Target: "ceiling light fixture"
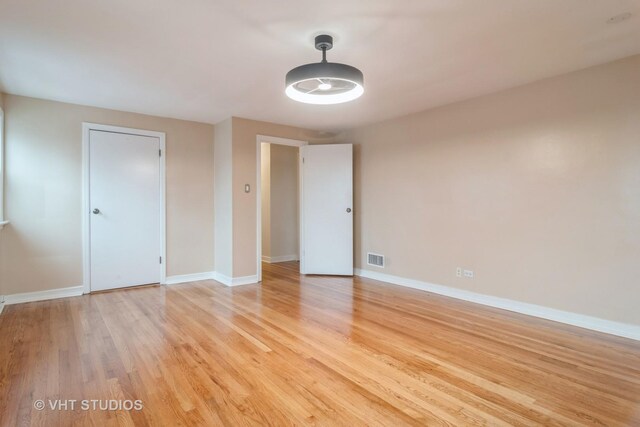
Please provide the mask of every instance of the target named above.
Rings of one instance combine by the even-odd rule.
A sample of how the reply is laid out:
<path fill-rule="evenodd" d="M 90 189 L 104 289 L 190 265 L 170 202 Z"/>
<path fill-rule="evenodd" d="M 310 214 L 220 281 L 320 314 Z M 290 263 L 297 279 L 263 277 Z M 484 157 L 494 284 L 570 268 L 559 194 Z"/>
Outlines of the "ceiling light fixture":
<path fill-rule="evenodd" d="M 327 62 L 325 52 L 333 47 L 333 38 L 328 35 L 320 35 L 315 38 L 315 48 L 322 51 L 322 61 L 318 63 L 307 64 L 294 68 L 286 74 L 286 94 L 289 98 L 303 103 L 327 105 L 348 102 L 360 97 L 364 92 L 362 72 L 356 68 L 345 64 Z"/>

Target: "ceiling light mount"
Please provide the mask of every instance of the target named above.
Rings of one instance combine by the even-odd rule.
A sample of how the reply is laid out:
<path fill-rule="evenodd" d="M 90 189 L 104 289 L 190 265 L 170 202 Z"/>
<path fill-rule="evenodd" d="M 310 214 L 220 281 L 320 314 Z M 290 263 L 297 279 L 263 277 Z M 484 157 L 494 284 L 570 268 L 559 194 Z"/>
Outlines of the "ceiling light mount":
<path fill-rule="evenodd" d="M 316 49 L 321 50 L 323 55 L 322 60 L 323 63 L 326 63 L 326 51 L 332 49 L 333 45 L 333 37 L 328 35 L 320 35 L 315 37 L 315 45 Z"/>
<path fill-rule="evenodd" d="M 333 38 L 328 35 L 320 35 L 315 38 L 315 48 L 322 51 L 322 61 L 318 63 L 307 64 L 295 68 L 288 72 L 285 79 L 286 85 L 286 93 L 290 98 L 300 102 L 314 104 L 336 104 L 351 101 L 361 96 L 364 91 L 362 72 L 356 68 L 345 64 L 326 62 L 326 52 L 333 48 Z"/>

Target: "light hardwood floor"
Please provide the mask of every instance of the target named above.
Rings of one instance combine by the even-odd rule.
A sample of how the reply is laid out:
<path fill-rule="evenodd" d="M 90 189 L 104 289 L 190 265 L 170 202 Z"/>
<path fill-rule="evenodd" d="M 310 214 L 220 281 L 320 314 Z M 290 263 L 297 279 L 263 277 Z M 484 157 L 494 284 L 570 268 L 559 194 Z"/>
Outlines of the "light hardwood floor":
<path fill-rule="evenodd" d="M 366 279 L 298 276 L 296 263 L 264 264 L 264 284 L 228 288 L 210 280 L 167 287 L 153 286 L 51 301 L 8 306 L 0 317 L 0 425 L 168 425 L 448 425 L 640 425 L 640 343 Z M 32 407 L 36 399 L 119 399 L 142 400 L 142 411 L 37 410 Z"/>

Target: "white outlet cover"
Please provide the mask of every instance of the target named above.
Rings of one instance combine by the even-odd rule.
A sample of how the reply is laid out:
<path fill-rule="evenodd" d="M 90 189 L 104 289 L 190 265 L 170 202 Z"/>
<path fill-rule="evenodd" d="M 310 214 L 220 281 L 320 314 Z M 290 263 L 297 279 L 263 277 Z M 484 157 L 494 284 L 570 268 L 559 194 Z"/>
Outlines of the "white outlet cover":
<path fill-rule="evenodd" d="M 474 272 L 471 270 L 464 270 L 464 277 L 469 278 L 473 278 L 474 276 Z"/>
<path fill-rule="evenodd" d="M 456 272 L 456 276 L 458 277 L 462 277 L 462 268 L 458 267 L 457 266 Z"/>

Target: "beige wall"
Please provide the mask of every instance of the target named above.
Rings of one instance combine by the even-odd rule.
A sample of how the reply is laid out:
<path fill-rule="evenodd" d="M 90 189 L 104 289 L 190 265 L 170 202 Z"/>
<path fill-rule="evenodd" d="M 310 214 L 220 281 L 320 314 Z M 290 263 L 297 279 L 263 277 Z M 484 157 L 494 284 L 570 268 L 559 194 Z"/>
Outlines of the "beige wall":
<path fill-rule="evenodd" d="M 271 216 L 271 257 L 286 257 L 298 255 L 298 238 L 299 234 L 298 219 L 298 147 L 271 144 Z"/>
<path fill-rule="evenodd" d="M 367 250 L 387 255 L 385 273 L 632 324 L 640 324 L 640 92 L 640 55 L 627 59 L 523 86 L 518 88 L 357 129 L 346 139 L 355 145 L 356 266 L 373 270 L 364 261 Z M 454 277 L 456 266 L 475 270 L 475 280 Z"/>
<path fill-rule="evenodd" d="M 233 277 L 245 277 L 257 274 L 257 265 L 256 261 L 257 247 L 256 187 L 257 183 L 257 135 L 263 135 L 302 140 L 313 142 L 319 141 L 323 134 L 305 129 L 265 122 L 233 117 L 232 121 L 233 135 L 233 265 Z M 250 184 L 252 189 L 251 193 L 244 193 L 244 184 Z"/>
<path fill-rule="evenodd" d="M 214 129 L 212 125 L 143 115 L 48 101 L 4 94 L 6 122 L 6 216 L 12 223 L 3 230 L 0 242 L 0 280 L 5 294 L 20 293 L 82 285 L 81 220 L 81 125 L 83 121 L 166 132 L 167 226 L 167 275 L 174 275 L 212 271 L 214 266 L 213 193 L 213 147 Z"/>
<path fill-rule="evenodd" d="M 622 322 L 639 324 L 640 228 L 640 55 L 630 58 L 475 99 L 349 131 L 343 141 L 355 143 L 355 172 L 356 266 L 371 269 L 363 261 L 367 250 L 387 255 L 387 267 L 382 272 Z M 81 159 L 81 122 L 86 121 L 167 132 L 167 201 L 168 275 L 186 274 L 214 270 L 231 278 L 256 274 L 256 138 L 257 134 L 320 142 L 322 134 L 299 128 L 238 118 L 211 125 L 5 95 L 7 176 L 6 189 L 6 216 L 11 222 L 0 238 L 0 293 L 8 294 L 81 285 L 80 173 Z M 474 280 L 454 277 L 458 266 L 476 271 Z M 250 184 L 253 191 L 245 194 L 243 185 Z"/>
<path fill-rule="evenodd" d="M 298 252 L 299 229 L 298 224 L 298 148 L 296 147 L 274 144 L 262 143 L 261 157 L 262 235 L 262 255 L 269 258 L 288 257 L 298 257 Z"/>
<path fill-rule="evenodd" d="M 215 125 L 214 171 L 215 219 L 215 266 L 217 272 L 231 278 L 233 274 L 233 245 L 232 178 L 232 120 L 228 119 Z"/>

